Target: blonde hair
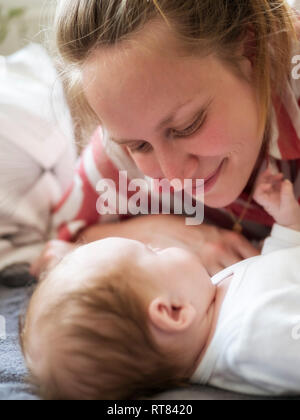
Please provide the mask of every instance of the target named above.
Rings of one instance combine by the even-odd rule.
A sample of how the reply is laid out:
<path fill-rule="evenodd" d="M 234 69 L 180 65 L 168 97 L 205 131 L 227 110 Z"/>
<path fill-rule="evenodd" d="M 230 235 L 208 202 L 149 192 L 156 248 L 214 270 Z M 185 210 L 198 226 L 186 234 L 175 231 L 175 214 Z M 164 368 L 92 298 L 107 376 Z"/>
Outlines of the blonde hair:
<path fill-rule="evenodd" d="M 174 349 L 161 350 L 150 332 L 146 300 L 151 287 L 146 284 L 143 272 L 133 264 L 121 263 L 110 270 L 91 286 L 64 295 L 58 302 L 47 309 L 39 320 L 39 329 L 43 335 L 43 347 L 46 351 L 43 356 L 36 356 L 41 350 L 41 345 L 33 342 L 31 335 L 33 327 L 30 314 L 31 308 L 30 304 L 21 338 L 21 346 L 31 374 L 30 381 L 37 389 L 42 398 L 49 400 L 118 400 L 147 397 L 155 393 L 175 387 L 187 387 L 194 368 L 183 366 L 183 354 Z M 44 358 L 42 371 L 35 367 Z M 38 293 L 38 288 L 33 297 Z"/>
<path fill-rule="evenodd" d="M 202 55 L 212 51 L 226 63 L 238 71 L 240 58 L 233 53 L 251 31 L 253 40 L 248 46 L 248 53 L 252 57 L 254 66 L 254 81 L 257 91 L 261 108 L 260 115 L 261 119 L 260 126 L 263 132 L 267 127 L 273 92 L 281 93 L 285 86 L 285 82 L 290 78 L 291 64 L 292 38 L 297 39 L 292 17 L 294 13 L 285 0 L 175 0 L 60 0 L 57 10 L 55 27 L 57 47 L 67 69 L 69 97 L 78 117 L 77 123 L 91 131 L 97 123 L 97 119 L 81 93 L 80 67 L 93 50 L 114 46 L 124 41 L 132 39 L 150 22 L 161 19 L 168 25 L 184 50 L 190 55 Z"/>

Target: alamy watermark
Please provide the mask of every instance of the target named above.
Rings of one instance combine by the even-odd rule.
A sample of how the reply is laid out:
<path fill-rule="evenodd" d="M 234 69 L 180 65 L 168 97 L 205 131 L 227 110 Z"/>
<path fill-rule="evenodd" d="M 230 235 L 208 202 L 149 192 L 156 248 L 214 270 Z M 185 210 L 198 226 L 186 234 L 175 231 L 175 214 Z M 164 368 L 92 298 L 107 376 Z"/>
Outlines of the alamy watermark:
<path fill-rule="evenodd" d="M 299 322 L 294 324 L 296 325 L 294 327 L 292 330 L 292 334 L 291 335 L 293 340 L 298 341 L 300 340 L 300 320 L 299 318 Z"/>
<path fill-rule="evenodd" d="M 204 218 L 204 180 L 196 179 L 198 180 L 187 179 L 183 182 L 177 178 L 171 181 L 164 179 L 136 179 L 129 181 L 127 171 L 120 171 L 118 186 L 112 179 L 104 179 L 99 181 L 96 188 L 99 195 L 97 202 L 97 210 L 100 215 L 144 215 L 167 214 L 186 215 L 186 224 L 190 226 L 203 224 Z"/>
<path fill-rule="evenodd" d="M 295 65 L 292 70 L 292 78 L 295 80 L 299 80 L 300 78 L 300 55 L 296 55 L 292 57 L 292 64 Z"/>
<path fill-rule="evenodd" d="M 0 341 L 2 340 L 6 340 L 7 337 L 6 332 L 6 321 L 5 317 L 0 315 Z"/>

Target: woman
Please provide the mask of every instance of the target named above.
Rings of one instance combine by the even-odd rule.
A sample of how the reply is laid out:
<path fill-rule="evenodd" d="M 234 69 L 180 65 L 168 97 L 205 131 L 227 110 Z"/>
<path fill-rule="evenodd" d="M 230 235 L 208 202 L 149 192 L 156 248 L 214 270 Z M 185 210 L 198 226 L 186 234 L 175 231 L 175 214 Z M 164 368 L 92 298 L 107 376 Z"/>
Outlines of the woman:
<path fill-rule="evenodd" d="M 96 185 L 101 177 L 118 181 L 119 170 L 127 170 L 130 178 L 206 179 L 206 223 L 197 229 L 203 242 L 201 257 L 211 275 L 242 259 L 254 256 L 259 251 L 244 238 L 261 240 L 267 236 L 274 221 L 252 199 L 255 181 L 259 173 L 269 164 L 284 173 L 294 184 L 297 197 L 300 197 L 300 178 L 298 174 L 300 147 L 298 134 L 300 123 L 299 99 L 300 85 L 293 77 L 291 59 L 300 49 L 296 35 L 299 24 L 297 15 L 285 1 L 255 0 L 236 2 L 225 0 L 198 1 L 178 0 L 129 0 L 125 1 L 75 0 L 62 0 L 57 12 L 57 41 L 60 53 L 69 71 L 72 91 L 82 89 L 85 102 L 99 127 L 82 157 L 72 188 L 56 210 L 55 225 L 60 227 L 60 238 L 68 241 L 76 239 L 80 230 L 87 241 L 118 235 L 120 224 L 102 224 L 96 209 Z M 168 226 L 161 227 L 166 234 L 171 230 Z"/>

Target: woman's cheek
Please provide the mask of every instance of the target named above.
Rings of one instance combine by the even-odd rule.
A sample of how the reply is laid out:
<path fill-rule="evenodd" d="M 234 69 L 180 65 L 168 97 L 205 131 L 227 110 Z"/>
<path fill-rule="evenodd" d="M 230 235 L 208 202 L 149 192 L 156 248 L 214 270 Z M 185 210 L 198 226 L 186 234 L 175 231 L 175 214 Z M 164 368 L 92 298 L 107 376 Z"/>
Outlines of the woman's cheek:
<path fill-rule="evenodd" d="M 211 156 L 222 156 L 226 155 L 231 152 L 232 148 L 233 136 L 232 129 L 229 122 L 225 117 L 221 115 L 212 114 L 208 116 L 208 117 L 204 125 L 200 130 L 197 136 L 195 136 L 194 140 L 190 142 L 190 152 L 200 157 Z"/>
<path fill-rule="evenodd" d="M 232 149 L 232 145 L 230 136 L 228 136 L 224 130 L 212 129 L 203 133 L 197 138 L 195 138 L 195 142 L 191 145 L 191 153 L 200 157 L 205 157 L 224 156 L 228 154 Z"/>

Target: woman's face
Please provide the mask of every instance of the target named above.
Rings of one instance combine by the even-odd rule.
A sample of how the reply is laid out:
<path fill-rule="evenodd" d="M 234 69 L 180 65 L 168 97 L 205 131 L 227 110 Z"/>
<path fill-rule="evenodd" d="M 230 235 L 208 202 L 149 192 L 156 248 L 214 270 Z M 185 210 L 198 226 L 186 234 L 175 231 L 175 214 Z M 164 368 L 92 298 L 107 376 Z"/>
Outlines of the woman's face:
<path fill-rule="evenodd" d="M 143 46 L 149 45 L 149 38 L 146 32 L 139 36 L 138 42 L 96 51 L 86 63 L 83 69 L 83 79 L 84 91 L 89 103 L 101 121 L 103 127 L 114 141 L 125 147 L 144 174 L 156 179 L 164 178 L 173 179 L 208 179 L 218 171 L 216 176 L 210 181 L 206 183 L 205 204 L 210 207 L 220 208 L 228 205 L 236 200 L 246 186 L 257 161 L 262 144 L 262 135 L 258 133 L 259 113 L 256 92 L 253 86 L 243 78 L 239 77 L 228 67 L 213 55 L 203 58 L 181 58 L 176 53 L 176 43 L 166 28 L 162 26 L 159 47 L 153 41 L 153 47 L 144 50 Z M 241 64 L 244 75 L 251 79 L 252 69 L 250 61 L 245 58 Z"/>

